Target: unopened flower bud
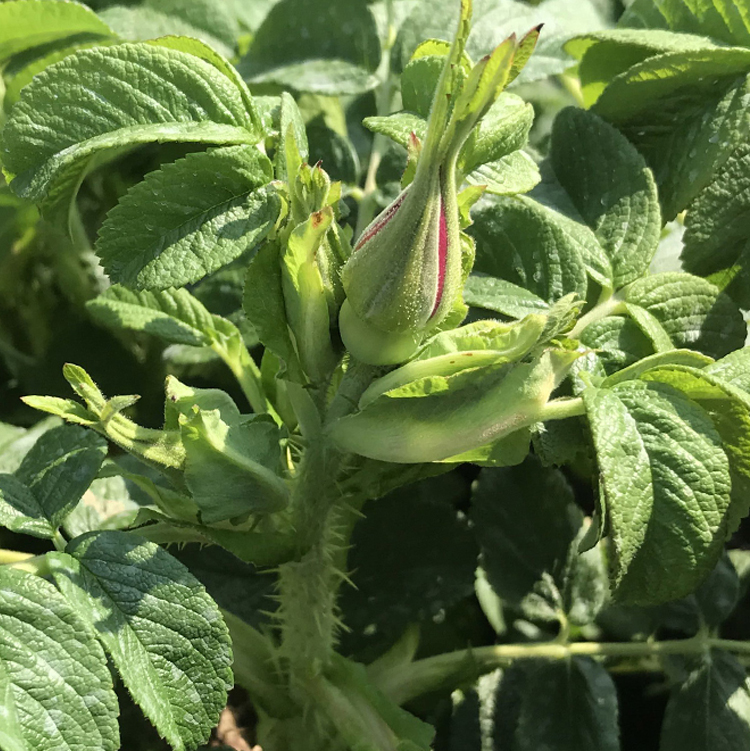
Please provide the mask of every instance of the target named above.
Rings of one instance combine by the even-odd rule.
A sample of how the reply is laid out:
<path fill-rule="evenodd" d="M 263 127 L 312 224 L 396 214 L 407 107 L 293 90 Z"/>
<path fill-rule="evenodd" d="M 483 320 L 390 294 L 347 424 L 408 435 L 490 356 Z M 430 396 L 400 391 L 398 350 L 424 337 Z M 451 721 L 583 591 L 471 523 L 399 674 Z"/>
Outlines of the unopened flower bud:
<path fill-rule="evenodd" d="M 383 349 L 381 339 L 412 341 L 412 352 L 426 331 L 436 326 L 452 308 L 461 283 L 461 249 L 454 169 L 452 165 L 426 165 L 417 171 L 414 180 L 386 210 L 364 231 L 342 271 L 342 278 L 347 298 L 340 322 L 342 336 L 347 347 L 357 358 L 373 364 L 390 364 L 404 359 L 402 346 L 396 346 L 392 352 Z"/>

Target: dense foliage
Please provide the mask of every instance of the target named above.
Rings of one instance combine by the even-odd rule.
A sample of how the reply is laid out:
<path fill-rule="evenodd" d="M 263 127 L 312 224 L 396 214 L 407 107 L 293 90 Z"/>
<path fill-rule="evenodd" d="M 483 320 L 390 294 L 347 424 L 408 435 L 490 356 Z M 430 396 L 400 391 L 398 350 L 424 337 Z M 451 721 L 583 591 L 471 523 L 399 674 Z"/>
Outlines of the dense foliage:
<path fill-rule="evenodd" d="M 745 0 L 545 0 L 537 6 L 511 0 L 149 0 L 133 3 L 10 0 L 0 4 L 0 58 L 3 64 L 0 223 L 0 742 L 1 751 L 96 751 L 197 748 L 208 742 L 226 702 L 264 751 L 631 751 L 750 751 L 748 584 L 750 573 L 750 354 L 744 310 L 750 309 L 750 7 Z"/>

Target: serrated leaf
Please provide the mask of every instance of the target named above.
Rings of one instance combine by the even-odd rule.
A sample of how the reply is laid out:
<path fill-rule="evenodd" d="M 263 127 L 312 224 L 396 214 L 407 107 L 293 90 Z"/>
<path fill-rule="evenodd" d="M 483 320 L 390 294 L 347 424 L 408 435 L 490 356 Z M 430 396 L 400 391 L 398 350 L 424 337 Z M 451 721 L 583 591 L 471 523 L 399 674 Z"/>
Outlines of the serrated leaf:
<path fill-rule="evenodd" d="M 621 369 L 632 365 L 641 359 L 653 353 L 653 346 L 651 340 L 632 319 L 622 316 L 610 316 L 586 326 L 580 337 L 581 343 L 591 348 L 596 359 L 600 363 L 607 375 L 611 375 Z"/>
<path fill-rule="evenodd" d="M 731 481 L 729 461 L 722 447 L 722 442 L 708 414 L 697 404 L 672 387 L 661 384 L 629 381 L 608 389 L 583 391 L 600 471 L 600 479 L 614 552 L 612 577 L 618 599 L 635 604 L 654 604 L 678 598 L 691 592 L 714 566 L 722 550 L 730 504 Z M 665 578 L 662 571 L 673 572 Z"/>
<path fill-rule="evenodd" d="M 732 654 L 719 650 L 712 650 L 701 657 L 699 663 L 681 684 L 673 690 L 667 707 L 661 734 L 660 751 L 681 751 L 688 748 L 692 751 L 747 751 L 750 747 L 750 688 L 745 669 Z"/>
<path fill-rule="evenodd" d="M 694 349 L 714 358 L 719 358 L 742 346 L 747 334 L 747 326 L 739 309 L 730 298 L 705 279 L 680 272 L 666 272 L 645 277 L 630 285 L 625 292 L 626 302 L 638 305 L 654 317 L 676 348 L 687 348 Z"/>
<path fill-rule="evenodd" d="M 478 551 L 474 537 L 465 520 L 456 514 L 452 503 L 466 491 L 465 485 L 450 476 L 426 480 L 372 501 L 364 507 L 364 518 L 354 529 L 349 565 L 355 586 L 342 588 L 341 605 L 345 621 L 353 631 L 344 638 L 350 648 L 356 645 L 358 659 L 365 659 L 364 649 L 375 654 L 411 623 L 429 620 L 472 593 Z"/>
<path fill-rule="evenodd" d="M 12 475 L 0 474 L 0 524 L 12 531 L 48 539 L 53 538 L 55 530 L 46 517 L 44 510 L 29 489 L 20 481 Z"/>
<path fill-rule="evenodd" d="M 664 221 L 671 220 L 690 203 L 712 179 L 715 171 L 725 162 L 734 149 L 744 141 L 750 128 L 747 109 L 750 98 L 750 85 L 746 75 L 750 68 L 750 50 L 735 48 L 710 49 L 670 52 L 655 56 L 633 66 L 612 80 L 594 106 L 593 110 L 619 128 L 645 157 L 657 182 Z M 679 129 L 673 128 L 676 121 L 682 123 Z"/>
<path fill-rule="evenodd" d="M 643 158 L 619 132 L 591 112 L 572 107 L 564 110 L 556 117 L 552 133 L 551 160 L 558 180 L 587 224 L 592 228 L 611 261 L 616 288 L 635 280 L 646 272 L 659 242 L 661 219 L 655 181 Z"/>
<path fill-rule="evenodd" d="M 750 47 L 750 15 L 743 5 L 732 0 L 635 0 L 625 11 L 619 21 L 621 26 L 643 29 L 669 29 L 673 31 L 695 34 L 713 38 L 729 45 L 737 44 L 741 46 Z"/>
<path fill-rule="evenodd" d="M 0 437 L 0 472 L 12 473 L 17 469 L 24 457 L 43 433 L 62 424 L 59 419 L 50 417 L 39 421 L 33 427 L 25 429 L 0 423 L 1 432 Z"/>
<path fill-rule="evenodd" d="M 99 638 L 132 695 L 146 715 L 176 751 L 192 748 L 206 740 L 224 705 L 232 679 L 229 637 L 218 608 L 199 583 L 184 566 L 162 549 L 129 533 L 108 531 L 85 535 L 69 543 L 65 553 L 50 554 L 50 567 L 56 582 L 68 600 Z"/>
<path fill-rule="evenodd" d="M 265 513 L 282 509 L 288 500 L 288 491 L 283 479 L 277 474 L 281 461 L 278 427 L 271 421 L 260 419 L 230 425 L 222 420 L 218 410 L 204 410 L 181 420 L 181 435 L 186 454 L 185 479 L 195 501 L 200 506 L 202 522 L 209 524 L 250 513 Z"/>
<path fill-rule="evenodd" d="M 575 503 L 572 488 L 560 470 L 542 467 L 535 458 L 531 457 L 518 467 L 482 470 L 473 488 L 471 516 L 482 553 L 482 566 L 491 585 L 504 602 L 519 609 L 524 599 L 533 589 L 544 573 L 561 575 L 565 565 L 569 547 L 581 522 L 580 512 L 576 517 L 568 513 Z M 533 536 L 528 536 L 527 531 L 537 518 L 545 520 Z M 517 545 L 520 538 L 525 540 L 524 545 Z"/>
<path fill-rule="evenodd" d="M 137 6 L 114 5 L 101 11 L 100 16 L 119 35 L 127 41 L 139 42 L 169 35 L 178 35 L 197 39 L 208 45 L 219 54 L 228 57 L 233 55 L 234 44 L 221 39 L 210 32 L 191 23 L 187 19 L 173 13 L 164 12 L 161 7 L 149 7 L 145 4 Z"/>
<path fill-rule="evenodd" d="M 302 378 L 296 349 L 288 327 L 282 287 L 282 278 L 279 243 L 269 242 L 260 249 L 249 264 L 243 296 L 243 308 L 248 319 L 256 329 L 259 340 L 279 358 L 283 361 L 292 379 L 297 380 Z"/>
<path fill-rule="evenodd" d="M 477 273 L 469 276 L 464 287 L 464 302 L 468 305 L 496 312 L 509 317 L 519 319 L 531 313 L 546 313 L 549 309 L 549 305 L 539 297 L 526 289 L 501 279 Z"/>
<path fill-rule="evenodd" d="M 585 244 L 592 234 L 588 227 L 578 225 L 557 212 L 528 197 L 519 196 L 514 198 L 500 198 L 484 199 L 473 214 L 474 222 L 470 230 L 476 241 L 476 255 L 475 270 L 510 282 L 525 288 L 546 301 L 554 301 L 571 292 L 575 292 L 585 299 L 587 284 L 586 269 L 579 246 Z"/>
<path fill-rule="evenodd" d="M 362 93 L 377 85 L 378 79 L 372 75 L 378 66 L 381 54 L 377 26 L 365 0 L 281 0 L 272 8 L 255 34 L 250 48 L 238 65 L 241 74 L 248 80 L 258 83 L 274 83 L 297 90 L 329 95 Z"/>
<path fill-rule="evenodd" d="M 521 751 L 539 751 L 553 748 L 557 751 L 619 751 L 618 702 L 614 683 L 604 667 L 589 658 L 577 657 L 567 660 L 542 663 L 532 670 L 525 683 L 514 747 Z"/>
<path fill-rule="evenodd" d="M 705 368 L 707 372 L 718 377 L 723 381 L 747 392 L 750 392 L 750 347 L 744 347 L 733 352 Z"/>
<path fill-rule="evenodd" d="M 74 197 L 82 177 L 89 169 L 129 146 L 157 141 L 172 141 L 229 144 L 255 143 L 260 136 L 245 106 L 243 95 L 234 82 L 220 73 L 216 67 L 191 54 L 154 45 L 141 43 L 86 50 L 71 56 L 45 70 L 26 87 L 5 127 L 3 137 L 3 163 L 14 176 L 10 184 L 17 194 L 41 204 L 51 218 L 66 217 L 69 203 Z M 142 82 L 134 87 L 133 80 Z"/>
<path fill-rule="evenodd" d="M 725 164 L 713 177 L 712 181 L 692 204 L 685 218 L 684 244 L 681 257 L 686 270 L 701 276 L 713 275 L 722 288 L 742 306 L 747 307 L 750 303 L 750 296 L 746 279 L 750 265 L 750 247 L 747 240 L 750 223 L 750 202 L 748 198 L 750 154 L 750 146 L 742 144 L 731 155 Z"/>
<path fill-rule="evenodd" d="M 418 115 L 404 111 L 385 116 L 376 116 L 368 117 L 363 120 L 363 125 L 373 132 L 383 134 L 405 148 L 409 148 L 412 132 L 422 141 L 426 133 L 427 125 L 426 120 Z"/>
<path fill-rule="evenodd" d="M 668 384 L 679 390 L 707 412 L 722 440 L 723 447 L 728 459 L 731 475 L 731 495 L 732 503 L 727 516 L 727 533 L 734 532 L 750 509 L 750 395 L 732 387 L 710 373 L 683 365 L 665 365 L 647 371 L 640 376 L 644 380 Z"/>
<path fill-rule="evenodd" d="M 100 230 L 96 248 L 103 265 L 114 281 L 142 289 L 162 289 L 194 282 L 234 260 L 257 245 L 273 227 L 281 206 L 275 190 L 263 187 L 273 178 L 270 160 L 250 146 L 234 146 L 196 153 L 149 174 L 146 179 L 134 186 L 110 213 Z"/>
<path fill-rule="evenodd" d="M 43 434 L 28 453 L 15 473 L 15 478 L 27 486 L 52 528 L 58 527 L 66 516 L 78 502 L 96 476 L 107 452 L 107 442 L 95 433 L 76 426 L 60 426 Z"/>
<path fill-rule="evenodd" d="M 0 60 L 5 61 L 12 56 L 33 48 L 60 42 L 79 35 L 102 40 L 114 38 L 114 32 L 91 10 L 84 5 L 76 2 L 65 2 L 54 0 L 16 0 L 0 4 Z"/>
<path fill-rule="evenodd" d="M 0 705 L 0 742 L 7 751 L 116 751 L 119 747 L 118 706 L 105 656 L 101 648 L 76 612 L 50 583 L 39 577 L 6 567 L 0 568 L 0 694 L 5 700 Z"/>
<path fill-rule="evenodd" d="M 212 327 L 213 317 L 197 299 L 185 289 L 169 289 L 157 292 L 146 291 L 136 292 L 120 285 L 114 285 L 86 305 L 95 320 L 113 328 L 122 328 L 150 333 L 168 342 L 198 347 L 210 345 L 211 340 L 206 331 Z"/>
<path fill-rule="evenodd" d="M 486 186 L 487 193 L 503 196 L 526 193 L 533 189 L 541 180 L 539 169 L 533 159 L 523 151 L 516 151 L 497 160 L 483 164 L 466 176 L 466 180 L 471 184 Z"/>
<path fill-rule="evenodd" d="M 232 50 L 235 46 L 240 33 L 240 26 L 235 13 L 229 4 L 219 0 L 146 0 L 143 6 L 156 8 L 163 13 L 183 19 L 194 27 L 205 31 L 221 41 Z"/>

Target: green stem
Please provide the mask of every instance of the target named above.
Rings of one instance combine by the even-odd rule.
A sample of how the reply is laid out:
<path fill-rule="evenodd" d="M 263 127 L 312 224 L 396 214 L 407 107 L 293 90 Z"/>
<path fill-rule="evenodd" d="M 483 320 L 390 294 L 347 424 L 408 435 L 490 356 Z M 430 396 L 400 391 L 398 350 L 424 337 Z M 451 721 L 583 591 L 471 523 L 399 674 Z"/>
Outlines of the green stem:
<path fill-rule="evenodd" d="M 292 519 L 297 538 L 298 554 L 297 559 L 281 565 L 279 569 L 279 616 L 281 623 L 281 638 L 280 653 L 287 661 L 292 697 L 303 705 L 311 700 L 304 689 L 329 663 L 334 650 L 336 633 L 339 623 L 336 608 L 336 593 L 342 577 L 335 560 L 339 547 L 338 533 L 341 495 L 336 482 L 341 456 L 326 443 L 321 435 L 309 441 L 295 481 L 292 496 Z"/>
<path fill-rule="evenodd" d="M 382 671 L 377 674 L 377 686 L 400 705 L 439 688 L 449 687 L 471 675 L 476 676 L 507 666 L 518 660 L 535 659 L 562 660 L 573 657 L 650 659 L 671 655 L 700 655 L 711 649 L 721 649 L 741 655 L 750 656 L 750 641 L 746 642 L 709 637 L 702 633 L 692 638 L 668 641 L 622 642 L 584 642 L 566 643 L 557 641 L 527 644 L 502 644 L 452 652 L 423 659 L 389 671 Z"/>
<path fill-rule="evenodd" d="M 573 329 L 569 332 L 568 336 L 573 339 L 578 338 L 587 326 L 610 315 L 619 315 L 625 312 L 625 303 L 614 294 L 600 302 L 587 313 L 580 318 Z"/>
<path fill-rule="evenodd" d="M 35 555 L 19 551 L 4 549 L 0 549 L 0 566 L 5 565 L 40 576 L 45 576 L 49 574 L 47 559 L 45 554 Z"/>
<path fill-rule="evenodd" d="M 550 420 L 557 420 L 584 415 L 586 411 L 582 397 L 576 397 L 574 398 L 562 398 L 553 400 L 544 405 L 540 414 L 537 419 L 542 422 Z"/>

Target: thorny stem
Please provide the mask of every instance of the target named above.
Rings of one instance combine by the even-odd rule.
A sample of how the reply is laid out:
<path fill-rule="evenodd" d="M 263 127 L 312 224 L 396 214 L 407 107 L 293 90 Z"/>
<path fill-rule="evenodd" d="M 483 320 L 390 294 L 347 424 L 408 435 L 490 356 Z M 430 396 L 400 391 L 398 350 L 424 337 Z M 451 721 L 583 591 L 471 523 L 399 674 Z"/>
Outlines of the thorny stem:
<path fill-rule="evenodd" d="M 470 673 L 476 676 L 507 666 L 518 660 L 533 659 L 563 660 L 573 657 L 650 659 L 671 655 L 701 655 L 712 649 L 721 649 L 743 656 L 750 656 L 750 643 L 713 637 L 704 632 L 693 637 L 679 640 L 632 642 L 581 642 L 567 643 L 557 640 L 549 642 L 529 644 L 502 644 L 452 652 L 423 659 L 379 673 L 377 677 L 377 686 L 400 705 L 426 693 L 451 684 L 456 678 L 460 679 Z"/>

